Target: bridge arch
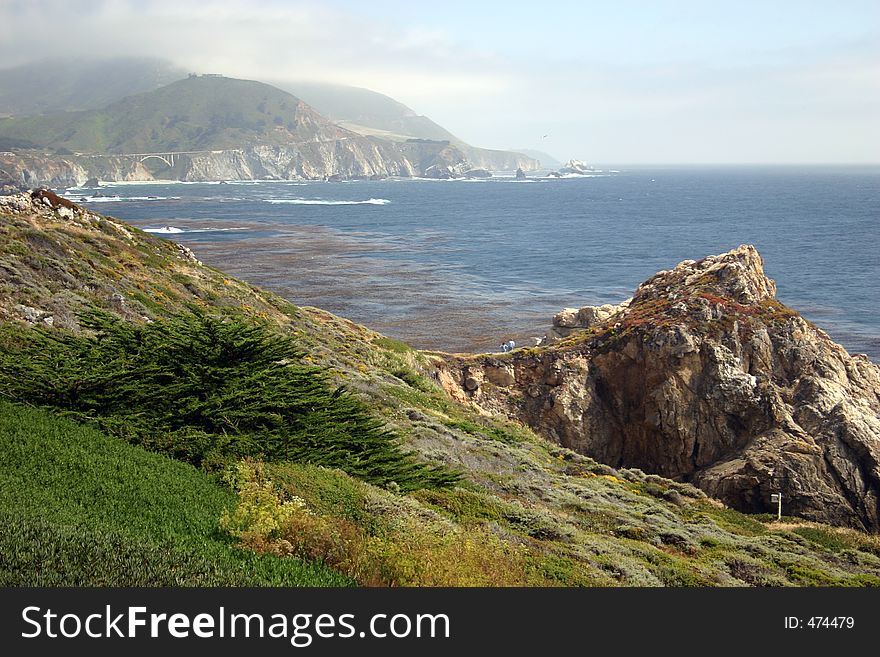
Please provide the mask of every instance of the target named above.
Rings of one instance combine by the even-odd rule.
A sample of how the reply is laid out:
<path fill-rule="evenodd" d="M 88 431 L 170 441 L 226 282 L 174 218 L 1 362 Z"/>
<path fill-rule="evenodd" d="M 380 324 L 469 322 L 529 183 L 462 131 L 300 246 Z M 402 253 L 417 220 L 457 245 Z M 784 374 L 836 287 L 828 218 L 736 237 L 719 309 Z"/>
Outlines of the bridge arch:
<path fill-rule="evenodd" d="M 170 167 L 174 167 L 175 157 L 175 153 L 169 153 L 167 154 L 148 154 L 143 156 L 138 159 L 142 163 L 151 158 L 160 160 Z"/>

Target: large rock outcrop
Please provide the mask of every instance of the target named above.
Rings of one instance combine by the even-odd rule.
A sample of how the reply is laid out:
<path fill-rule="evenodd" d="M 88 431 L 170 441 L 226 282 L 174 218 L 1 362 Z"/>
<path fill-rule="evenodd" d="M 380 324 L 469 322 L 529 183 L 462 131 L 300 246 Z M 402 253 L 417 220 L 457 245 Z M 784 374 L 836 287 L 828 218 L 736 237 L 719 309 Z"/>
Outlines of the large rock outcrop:
<path fill-rule="evenodd" d="M 734 508 L 746 511 L 776 511 L 770 495 L 782 492 L 784 513 L 824 522 L 880 532 L 880 369 L 864 355 L 850 355 L 819 329 L 775 299 L 775 283 L 764 275 L 762 258 L 752 246 L 742 246 L 726 254 L 681 263 L 672 270 L 660 272 L 640 286 L 629 303 L 600 314 L 577 331 L 578 315 L 559 317 L 557 323 L 572 323 L 553 345 L 498 355 L 446 358 L 437 376 L 453 396 L 523 421 L 549 439 L 613 466 L 626 466 L 693 483 Z"/>

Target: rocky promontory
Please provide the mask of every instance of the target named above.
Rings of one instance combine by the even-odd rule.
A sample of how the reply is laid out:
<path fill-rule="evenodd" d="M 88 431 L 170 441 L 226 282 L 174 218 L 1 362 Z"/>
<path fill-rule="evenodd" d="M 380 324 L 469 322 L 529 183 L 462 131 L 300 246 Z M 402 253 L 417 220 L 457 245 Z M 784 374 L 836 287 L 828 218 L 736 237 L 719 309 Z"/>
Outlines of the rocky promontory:
<path fill-rule="evenodd" d="M 864 355 L 851 355 L 820 329 L 775 299 L 776 284 L 764 274 L 762 259 L 753 246 L 741 246 L 725 254 L 680 263 L 670 271 L 662 271 L 638 287 L 632 299 L 618 306 L 568 309 L 557 315 L 546 345 L 507 354 L 445 357 L 437 378 L 453 396 L 492 413 L 500 413 L 523 422 L 548 439 L 615 467 L 632 467 L 692 484 L 740 511 L 776 512 L 770 495 L 782 493 L 784 514 L 876 532 L 880 531 L 880 369 Z"/>

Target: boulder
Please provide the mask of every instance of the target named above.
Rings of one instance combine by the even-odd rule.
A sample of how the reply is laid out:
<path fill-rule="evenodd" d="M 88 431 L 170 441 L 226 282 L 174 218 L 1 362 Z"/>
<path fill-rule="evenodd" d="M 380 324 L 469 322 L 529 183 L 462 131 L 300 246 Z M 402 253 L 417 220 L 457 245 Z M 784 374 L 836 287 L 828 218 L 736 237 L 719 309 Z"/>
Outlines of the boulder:
<path fill-rule="evenodd" d="M 552 321 L 554 327 L 563 328 L 571 328 L 577 325 L 579 309 L 575 308 L 565 308 L 555 315 Z"/>

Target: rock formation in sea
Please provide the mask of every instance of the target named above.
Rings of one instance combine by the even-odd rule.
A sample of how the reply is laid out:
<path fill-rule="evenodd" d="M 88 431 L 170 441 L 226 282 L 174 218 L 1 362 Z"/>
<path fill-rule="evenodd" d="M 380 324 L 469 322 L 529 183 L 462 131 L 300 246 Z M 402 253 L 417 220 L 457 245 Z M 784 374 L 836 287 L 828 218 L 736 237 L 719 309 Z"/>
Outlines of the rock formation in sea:
<path fill-rule="evenodd" d="M 850 355 L 826 333 L 775 299 L 776 284 L 764 274 L 762 258 L 753 246 L 741 246 L 725 254 L 680 263 L 670 271 L 661 271 L 638 287 L 632 299 L 620 305 L 565 310 L 556 316 L 545 345 L 504 354 L 445 357 L 437 372 L 440 382 L 455 398 L 526 423 L 548 439 L 615 467 L 625 466 L 692 483 L 732 507 L 748 512 L 776 512 L 771 495 L 783 494 L 783 513 L 832 524 L 880 532 L 880 369 L 864 355 Z"/>
<path fill-rule="evenodd" d="M 558 174 L 563 175 L 569 175 L 573 174 L 582 175 L 587 175 L 595 173 L 595 169 L 591 166 L 579 160 L 571 159 L 562 167 L 558 170 Z"/>

